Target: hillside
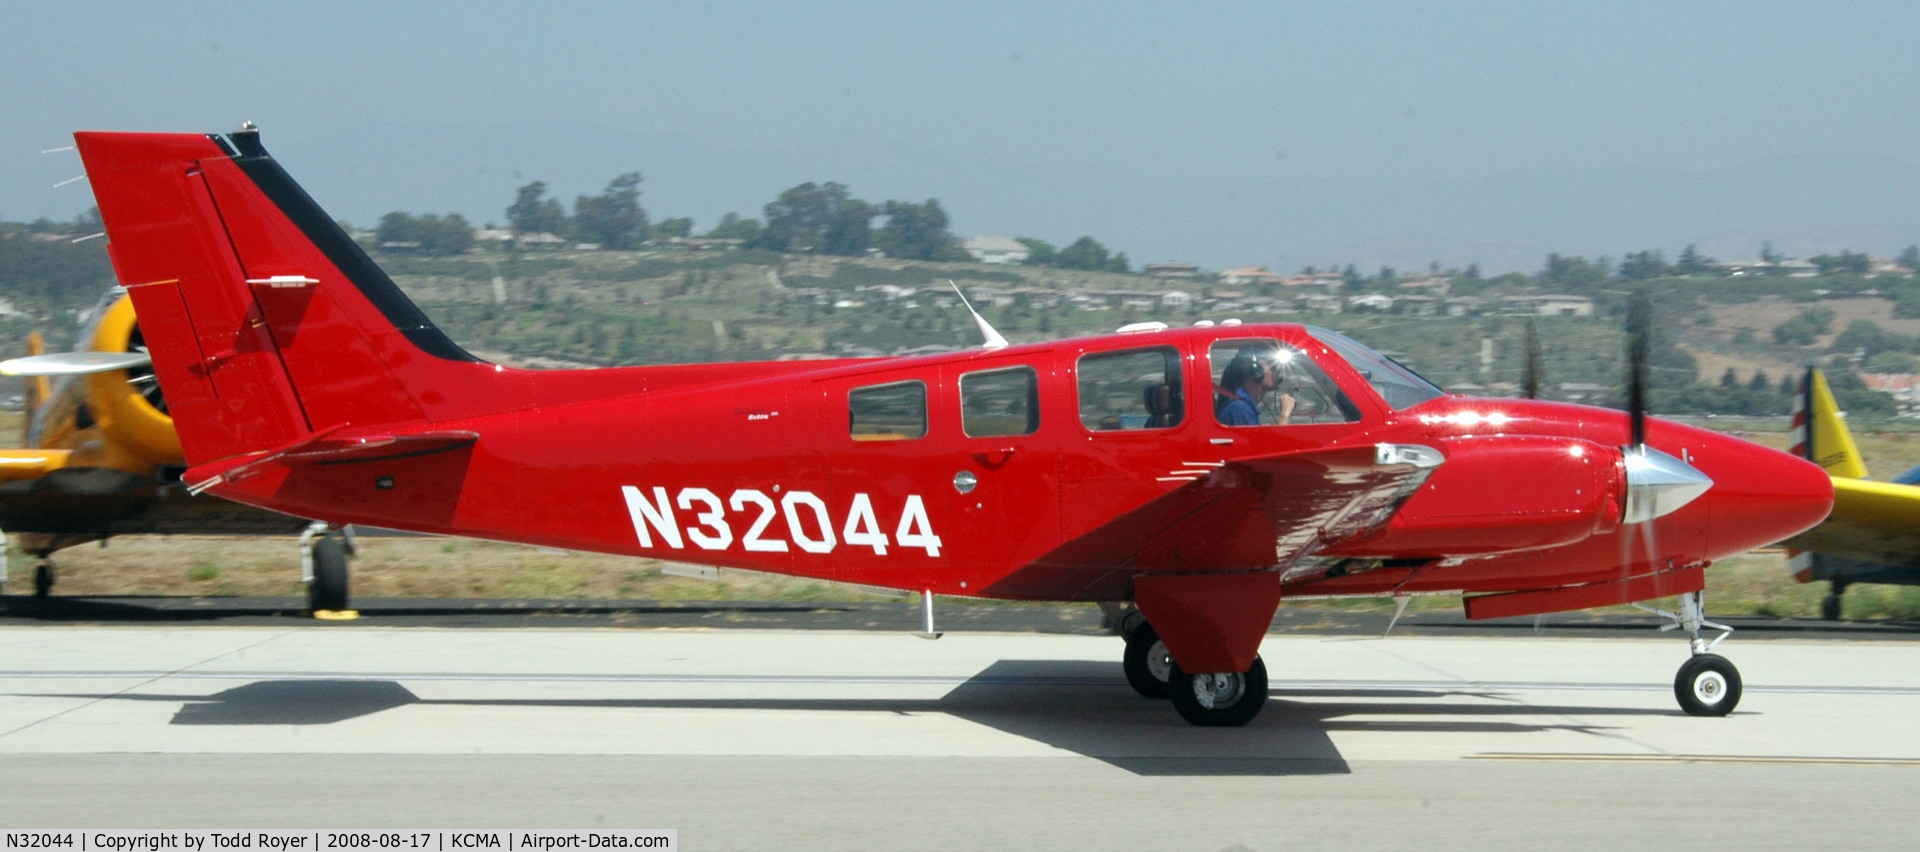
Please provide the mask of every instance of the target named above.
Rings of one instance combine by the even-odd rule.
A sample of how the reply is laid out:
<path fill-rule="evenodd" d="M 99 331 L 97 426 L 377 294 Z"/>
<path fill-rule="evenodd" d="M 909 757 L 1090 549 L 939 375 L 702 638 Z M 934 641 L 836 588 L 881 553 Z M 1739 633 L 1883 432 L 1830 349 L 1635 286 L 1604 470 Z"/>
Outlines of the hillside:
<path fill-rule="evenodd" d="M 1655 410 L 1671 413 L 1784 414 L 1789 403 L 1779 383 L 1811 362 L 1855 368 L 1853 355 L 1920 351 L 1920 318 L 1897 317 L 1898 299 L 1920 290 L 1911 280 L 1831 276 L 1814 280 L 1673 278 L 1631 283 L 1615 277 L 1584 287 L 1548 287 L 1527 276 L 1349 280 L 1324 287 L 1226 286 L 1211 281 L 1034 267 L 666 248 L 637 251 L 470 252 L 447 258 L 377 252 L 376 260 L 459 343 L 490 358 L 530 365 L 667 363 L 848 354 L 882 354 L 977 345 L 977 332 L 952 291 L 956 284 L 1004 335 L 1016 342 L 1098 333 L 1146 319 L 1182 324 L 1205 320 L 1296 321 L 1332 327 L 1389 352 L 1446 387 L 1474 393 L 1513 393 L 1523 372 L 1527 321 L 1508 298 L 1568 293 L 1591 306 L 1591 316 L 1536 316 L 1549 397 L 1605 403 L 1617 398 L 1623 375 L 1621 308 L 1630 285 L 1653 295 L 1657 319 L 1653 365 Z M 91 306 L 110 279 L 102 243 L 8 237 L 8 244 L 33 248 L 32 264 L 0 265 L 0 294 L 26 313 L 0 320 L 0 352 L 21 352 L 27 332 L 41 328 L 55 348 L 71 346 L 78 327 L 70 314 Z M 1773 331 L 1811 308 L 1826 321 L 1803 341 L 1778 342 Z M 1892 414 L 1891 399 L 1851 397 L 1847 404 L 1862 414 Z M 1355 308 L 1351 299 L 1370 294 L 1395 299 L 1390 309 Z M 1872 322 L 1870 341 L 1846 333 L 1854 321 Z M 1718 387 L 1730 366 L 1739 390 Z M 1767 391 L 1745 390 L 1759 372 Z"/>

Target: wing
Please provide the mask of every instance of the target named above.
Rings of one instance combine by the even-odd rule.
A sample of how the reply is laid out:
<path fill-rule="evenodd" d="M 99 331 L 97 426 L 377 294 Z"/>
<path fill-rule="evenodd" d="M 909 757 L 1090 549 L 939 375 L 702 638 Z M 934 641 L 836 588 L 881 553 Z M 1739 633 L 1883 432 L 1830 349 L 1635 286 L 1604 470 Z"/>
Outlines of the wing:
<path fill-rule="evenodd" d="M 1835 477 L 1833 481 L 1835 499 L 1833 511 L 1826 522 L 1784 543 L 1789 548 L 1895 565 L 1920 566 L 1920 487 L 1883 482 Z"/>
<path fill-rule="evenodd" d="M 1235 572 L 1284 568 L 1328 544 L 1368 533 L 1382 526 L 1401 502 L 1424 482 L 1439 458 L 1402 452 L 1403 448 L 1370 445 L 1272 456 L 1231 462 L 1075 539 L 991 586 L 989 593 L 1017 597 L 1089 600 L 1127 599 L 1133 575 L 1149 573 Z"/>
<path fill-rule="evenodd" d="M 28 482 L 40 479 L 52 472 L 66 467 L 70 453 L 66 450 L 56 449 L 39 450 L 0 450 L 0 483 Z"/>

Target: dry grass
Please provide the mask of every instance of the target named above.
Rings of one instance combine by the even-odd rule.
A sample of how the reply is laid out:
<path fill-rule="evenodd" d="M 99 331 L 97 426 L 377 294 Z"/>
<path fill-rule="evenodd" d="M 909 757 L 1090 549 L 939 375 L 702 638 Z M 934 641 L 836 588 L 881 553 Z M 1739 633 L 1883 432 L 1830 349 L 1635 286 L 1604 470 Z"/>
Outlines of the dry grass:
<path fill-rule="evenodd" d="M 841 584 L 745 572 L 723 571 L 717 582 L 661 574 L 659 560 L 562 551 L 475 540 L 408 536 L 361 536 L 352 569 L 352 592 L 357 597 L 709 600 L 853 600 L 871 596 Z M 82 546 L 55 555 L 59 594 L 106 596 L 171 595 L 245 596 L 305 596 L 294 537 L 198 536 L 129 536 L 113 539 L 108 547 Z M 30 558 L 14 554 L 15 577 L 23 580 Z"/>

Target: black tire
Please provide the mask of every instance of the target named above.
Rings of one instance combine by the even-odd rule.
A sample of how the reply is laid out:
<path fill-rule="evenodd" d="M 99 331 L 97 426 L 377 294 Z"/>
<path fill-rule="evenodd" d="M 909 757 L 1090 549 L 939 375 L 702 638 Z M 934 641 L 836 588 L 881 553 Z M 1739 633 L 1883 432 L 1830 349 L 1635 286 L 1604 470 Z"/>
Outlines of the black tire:
<path fill-rule="evenodd" d="M 1169 696 L 1176 711 L 1192 725 L 1204 727 L 1236 727 L 1245 725 L 1258 715 L 1268 698 L 1268 678 L 1264 663 L 1257 655 L 1248 672 L 1223 675 L 1187 675 L 1176 662 L 1170 666 Z"/>
<path fill-rule="evenodd" d="M 1138 694 L 1149 699 L 1166 699 L 1169 693 L 1168 680 L 1173 662 L 1164 645 L 1152 627 L 1143 622 L 1126 636 L 1126 645 L 1123 657 L 1123 669 L 1129 683 Z"/>
<path fill-rule="evenodd" d="M 39 598 L 48 598 L 55 581 L 54 571 L 51 565 L 46 563 L 42 563 L 36 566 L 34 574 L 34 597 Z"/>
<path fill-rule="evenodd" d="M 1823 598 L 1820 612 L 1823 620 L 1832 621 L 1840 621 L 1842 614 L 1842 596 L 1838 593 L 1831 593 Z"/>
<path fill-rule="evenodd" d="M 315 543 L 313 550 L 313 577 L 309 587 L 309 604 L 312 611 L 341 611 L 349 609 L 349 578 L 346 546 L 340 535 L 328 534 Z"/>
<path fill-rule="evenodd" d="M 1742 694 L 1742 682 L 1737 670 L 1731 662 L 1715 654 L 1697 654 L 1680 667 L 1674 684 L 1675 694 L 1683 710 L 1693 716 L 1726 716 L 1737 706 Z"/>

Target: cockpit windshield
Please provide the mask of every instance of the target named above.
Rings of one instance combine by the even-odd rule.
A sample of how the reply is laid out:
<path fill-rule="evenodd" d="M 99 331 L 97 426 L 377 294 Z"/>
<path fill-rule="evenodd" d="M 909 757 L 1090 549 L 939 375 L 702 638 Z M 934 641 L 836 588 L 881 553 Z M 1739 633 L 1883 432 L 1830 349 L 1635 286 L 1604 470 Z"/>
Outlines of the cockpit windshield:
<path fill-rule="evenodd" d="M 1320 327 L 1308 326 L 1307 331 L 1317 340 L 1345 359 L 1375 390 L 1392 409 L 1401 410 L 1446 395 L 1444 391 L 1406 367 L 1346 336 Z"/>

